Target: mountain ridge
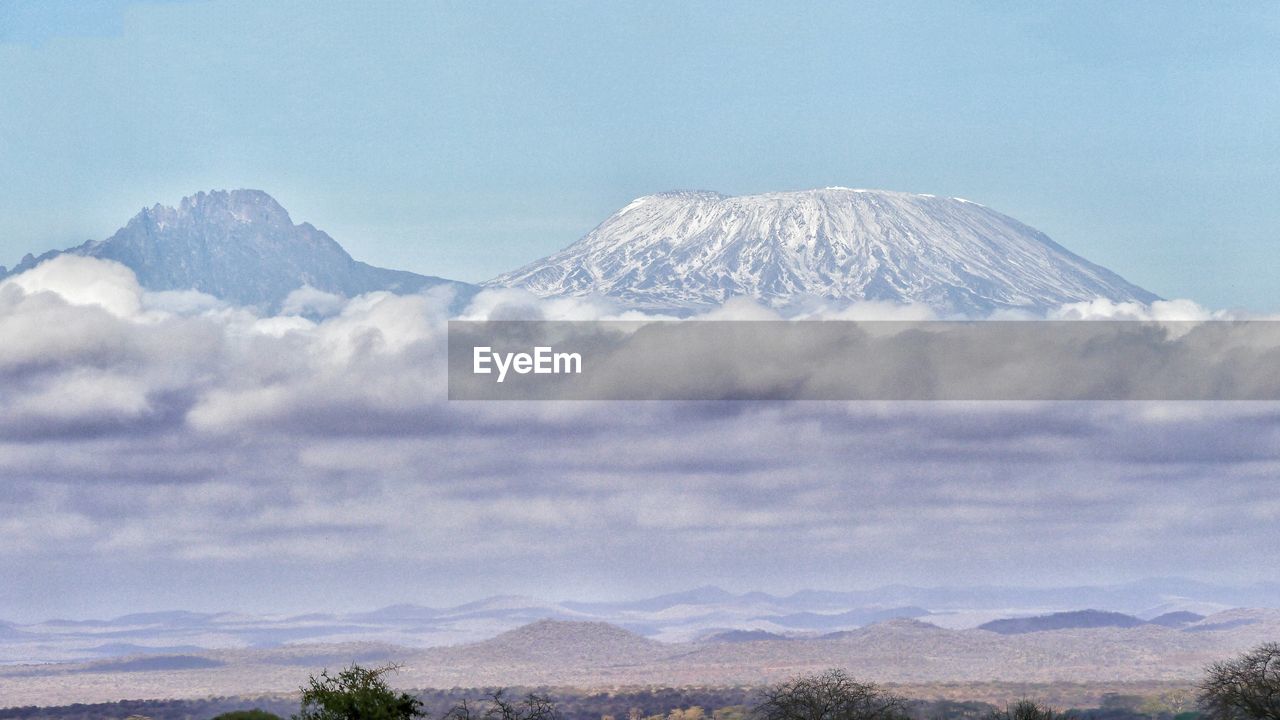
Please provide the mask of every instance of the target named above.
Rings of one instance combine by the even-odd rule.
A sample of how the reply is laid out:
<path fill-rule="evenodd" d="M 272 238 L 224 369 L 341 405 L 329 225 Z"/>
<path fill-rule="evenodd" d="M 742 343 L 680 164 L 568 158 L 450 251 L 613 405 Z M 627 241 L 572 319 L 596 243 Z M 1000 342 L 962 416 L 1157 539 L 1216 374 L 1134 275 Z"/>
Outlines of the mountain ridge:
<path fill-rule="evenodd" d="M 37 256 L 28 253 L 13 269 L 0 269 L 0 278 L 18 274 L 60 255 L 68 254 L 117 261 L 133 271 L 142 287 L 155 291 L 196 290 L 234 304 L 279 310 L 290 294 L 303 287 L 348 297 L 379 290 L 408 294 L 437 287 L 450 287 L 461 301 L 475 294 L 478 288 L 466 283 L 399 270 L 376 267 L 352 258 L 335 239 L 307 222 L 295 224 L 287 211 L 265 191 L 250 189 L 202 191 L 184 198 L 174 207 L 157 204 L 143 208 L 110 237 L 62 250 L 51 250 Z"/>
<path fill-rule="evenodd" d="M 985 622 L 1022 618 L 1094 607 L 1193 632 L 1214 632 L 1221 623 L 1242 626 L 1253 621 L 1253 613 L 1231 614 L 1229 607 L 1273 607 L 1280 585 L 1272 583 L 1233 587 L 1176 579 L 1157 579 L 1109 586 L 1052 588 L 985 587 L 913 588 L 903 584 L 862 591 L 801 591 L 788 594 L 733 592 L 711 586 L 628 601 L 596 602 L 550 601 L 518 596 L 496 596 L 449 607 L 400 604 L 365 611 L 256 615 L 239 612 L 192 612 L 178 610 L 138 613 L 107 619 L 56 619 L 22 623 L 0 622 L 0 662 L 61 661 L 99 657 L 111 651 L 111 643 L 128 644 L 143 652 L 158 652 L 169 646 L 198 646 L 210 649 L 361 639 L 417 647 L 434 647 L 481 641 L 539 620 L 606 622 L 649 640 L 683 643 L 730 631 L 761 631 L 796 639 L 843 632 L 896 618 L 911 617 L 948 629 L 974 629 Z M 1183 608 L 1211 615 L 1215 620 L 1195 620 Z"/>
<path fill-rule="evenodd" d="M 1202 632 L 1158 626 L 1078 628 L 1008 635 L 973 629 L 949 629 L 910 619 L 891 620 L 830 637 L 745 637 L 743 642 L 688 641 L 665 643 L 645 639 L 606 623 L 540 621 L 479 642 L 416 649 L 393 643 L 355 642 L 288 644 L 270 648 L 240 647 L 201 652 L 163 654 L 51 664 L 0 667 L 0 696 L 23 699 L 19 704 L 48 704 L 89 699 L 78 686 L 94 688 L 99 692 L 176 696 L 192 692 L 190 668 L 201 669 L 199 693 L 286 692 L 296 689 L 300 673 L 347 662 L 400 664 L 399 681 L 415 687 L 571 686 L 603 690 L 623 686 L 751 686 L 838 666 L 873 683 L 1041 683 L 1160 682 L 1191 684 L 1201 678 L 1205 665 L 1253 648 L 1261 638 L 1280 637 L 1280 611 L 1241 609 L 1205 618 Z"/>
<path fill-rule="evenodd" d="M 842 305 L 865 300 L 921 304 L 943 315 L 979 317 L 1003 310 L 1046 311 L 1062 304 L 1103 298 L 1119 302 L 1153 302 L 1158 296 L 1073 253 L 1024 223 L 966 199 L 889 191 L 830 187 L 822 189 L 737 196 L 697 190 L 661 192 L 636 198 L 565 249 L 490 280 L 484 287 L 517 287 L 548 298 L 602 295 L 633 309 L 686 315 L 710 309 L 734 297 L 745 297 L 778 308 Z M 455 293 L 453 308 L 460 311 L 481 286 L 400 270 L 376 267 L 352 258 L 337 241 L 308 222 L 296 223 L 275 199 L 259 189 L 199 191 L 172 207 L 157 204 L 142 209 L 110 237 L 23 258 L 13 269 L 0 268 L 0 279 L 26 271 L 47 260 L 67 254 L 118 261 L 133 271 L 142 287 L 154 291 L 195 290 L 234 304 L 279 312 L 293 293 L 301 288 L 347 297 L 379 290 L 407 294 L 444 286 Z"/>
<path fill-rule="evenodd" d="M 1116 628 L 1132 628 L 1146 624 L 1140 618 L 1122 613 L 1089 609 L 1055 613 L 1030 617 L 1008 618 L 991 621 L 978 626 L 978 629 L 1007 635 L 1073 629 L 1090 629 L 1107 627 Z"/>

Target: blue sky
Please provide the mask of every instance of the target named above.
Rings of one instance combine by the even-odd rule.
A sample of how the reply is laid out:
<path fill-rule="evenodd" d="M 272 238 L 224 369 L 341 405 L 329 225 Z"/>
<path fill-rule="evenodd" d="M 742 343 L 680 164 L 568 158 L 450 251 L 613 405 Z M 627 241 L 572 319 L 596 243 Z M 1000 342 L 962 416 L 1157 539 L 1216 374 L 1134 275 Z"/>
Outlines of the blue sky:
<path fill-rule="evenodd" d="M 1064 245 L 1167 297 L 1188 297 L 1215 307 L 1280 310 L 1276 264 L 1280 217 L 1280 3 L 1191 3 L 578 3 L 0 2 L 0 264 L 11 265 L 25 252 L 105 237 L 141 207 L 210 188 L 260 187 L 370 262 L 467 280 L 482 280 L 568 244 L 634 196 L 675 188 L 707 188 L 732 194 L 841 185 L 957 195 L 982 202 L 1044 230 Z"/>

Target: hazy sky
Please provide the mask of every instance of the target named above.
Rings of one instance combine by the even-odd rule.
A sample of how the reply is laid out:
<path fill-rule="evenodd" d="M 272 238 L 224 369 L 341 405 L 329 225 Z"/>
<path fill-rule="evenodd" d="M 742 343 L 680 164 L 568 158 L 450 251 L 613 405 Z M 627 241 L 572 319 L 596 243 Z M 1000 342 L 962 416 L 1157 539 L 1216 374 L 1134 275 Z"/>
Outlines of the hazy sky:
<path fill-rule="evenodd" d="M 105 237 L 142 206 L 211 188 L 258 187 L 276 195 L 295 217 L 326 229 L 357 256 L 372 262 L 466 280 L 481 280 L 568 244 L 634 196 L 675 188 L 707 188 L 733 194 L 839 185 L 935 193 L 973 198 L 1040 228 L 1068 247 L 1167 297 L 1189 297 L 1211 306 L 1279 310 L 1275 268 L 1280 206 L 1280 3 L 1249 3 L 718 3 L 542 3 L 46 2 L 5 0 L 0 8 L 0 261 L 11 266 L 25 252 Z"/>

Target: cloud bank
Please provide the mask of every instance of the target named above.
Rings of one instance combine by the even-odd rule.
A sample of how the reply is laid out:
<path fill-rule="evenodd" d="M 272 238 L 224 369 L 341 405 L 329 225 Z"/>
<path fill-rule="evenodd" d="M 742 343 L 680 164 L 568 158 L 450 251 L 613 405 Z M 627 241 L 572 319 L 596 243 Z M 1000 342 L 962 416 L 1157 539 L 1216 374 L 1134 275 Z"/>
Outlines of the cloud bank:
<path fill-rule="evenodd" d="M 295 313 L 266 318 L 195 293 L 149 293 L 119 264 L 63 256 L 0 285 L 0 574 L 14 580 L 0 591 L 0 616 L 21 619 L 170 607 L 269 611 L 363 608 L 393 602 L 450 602 L 496 592 L 610 598 L 715 583 L 741 589 L 845 588 L 884 584 L 1101 582 L 1168 573 L 1249 582 L 1274 565 L 1280 507 L 1272 488 L 1280 462 L 1280 406 L 1268 403 L 449 403 L 445 398 L 447 295 L 370 294 L 347 300 L 301 291 L 287 306 Z M 462 316 L 471 319 L 639 319 L 636 314 L 593 300 L 542 301 L 514 290 L 483 291 Z M 1063 308 L 1063 318 L 1213 319 L 1225 317 L 1184 302 L 1129 307 L 1100 303 Z M 927 318 L 919 308 L 854 306 L 843 317 Z M 777 317 L 752 303 L 733 302 L 711 317 L 753 319 Z"/>

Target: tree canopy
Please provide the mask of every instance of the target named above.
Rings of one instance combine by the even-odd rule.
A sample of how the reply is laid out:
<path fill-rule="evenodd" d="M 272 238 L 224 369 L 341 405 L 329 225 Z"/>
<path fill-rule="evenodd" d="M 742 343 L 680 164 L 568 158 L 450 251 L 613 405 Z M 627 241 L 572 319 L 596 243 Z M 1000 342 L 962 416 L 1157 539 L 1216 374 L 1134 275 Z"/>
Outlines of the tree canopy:
<path fill-rule="evenodd" d="M 768 687 L 763 692 L 763 701 L 756 706 L 753 712 L 757 720 L 904 720 L 908 717 L 905 700 L 882 690 L 874 684 L 854 681 L 843 670 L 833 669 L 820 674 L 797 677 L 785 682 Z"/>
<path fill-rule="evenodd" d="M 280 716 L 265 710 L 256 708 L 245 710 L 237 710 L 226 712 L 215 716 L 210 720 L 283 720 Z"/>
<path fill-rule="evenodd" d="M 1205 679 L 1201 682 L 1199 700 L 1202 711 L 1209 720 L 1280 720 L 1280 643 L 1273 642 L 1262 645 L 1235 659 L 1210 666 Z"/>
<path fill-rule="evenodd" d="M 395 664 L 376 668 L 366 668 L 353 664 L 336 675 L 330 675 L 326 669 L 318 677 L 311 676 L 307 687 L 302 688 L 300 709 L 292 720 L 411 720 L 425 716 L 419 699 L 407 693 L 395 691 L 388 686 L 382 676 L 399 669 Z"/>
<path fill-rule="evenodd" d="M 1023 699 L 1001 711 L 996 711 L 988 715 L 988 720 L 1057 720 L 1058 714 L 1050 708 L 1041 705 L 1033 700 Z"/>
<path fill-rule="evenodd" d="M 523 699 L 514 701 L 507 698 L 504 690 L 495 690 L 488 698 L 483 706 L 473 704 L 464 699 L 447 712 L 443 720 L 560 720 L 560 714 L 554 702 L 546 696 L 530 693 Z"/>

